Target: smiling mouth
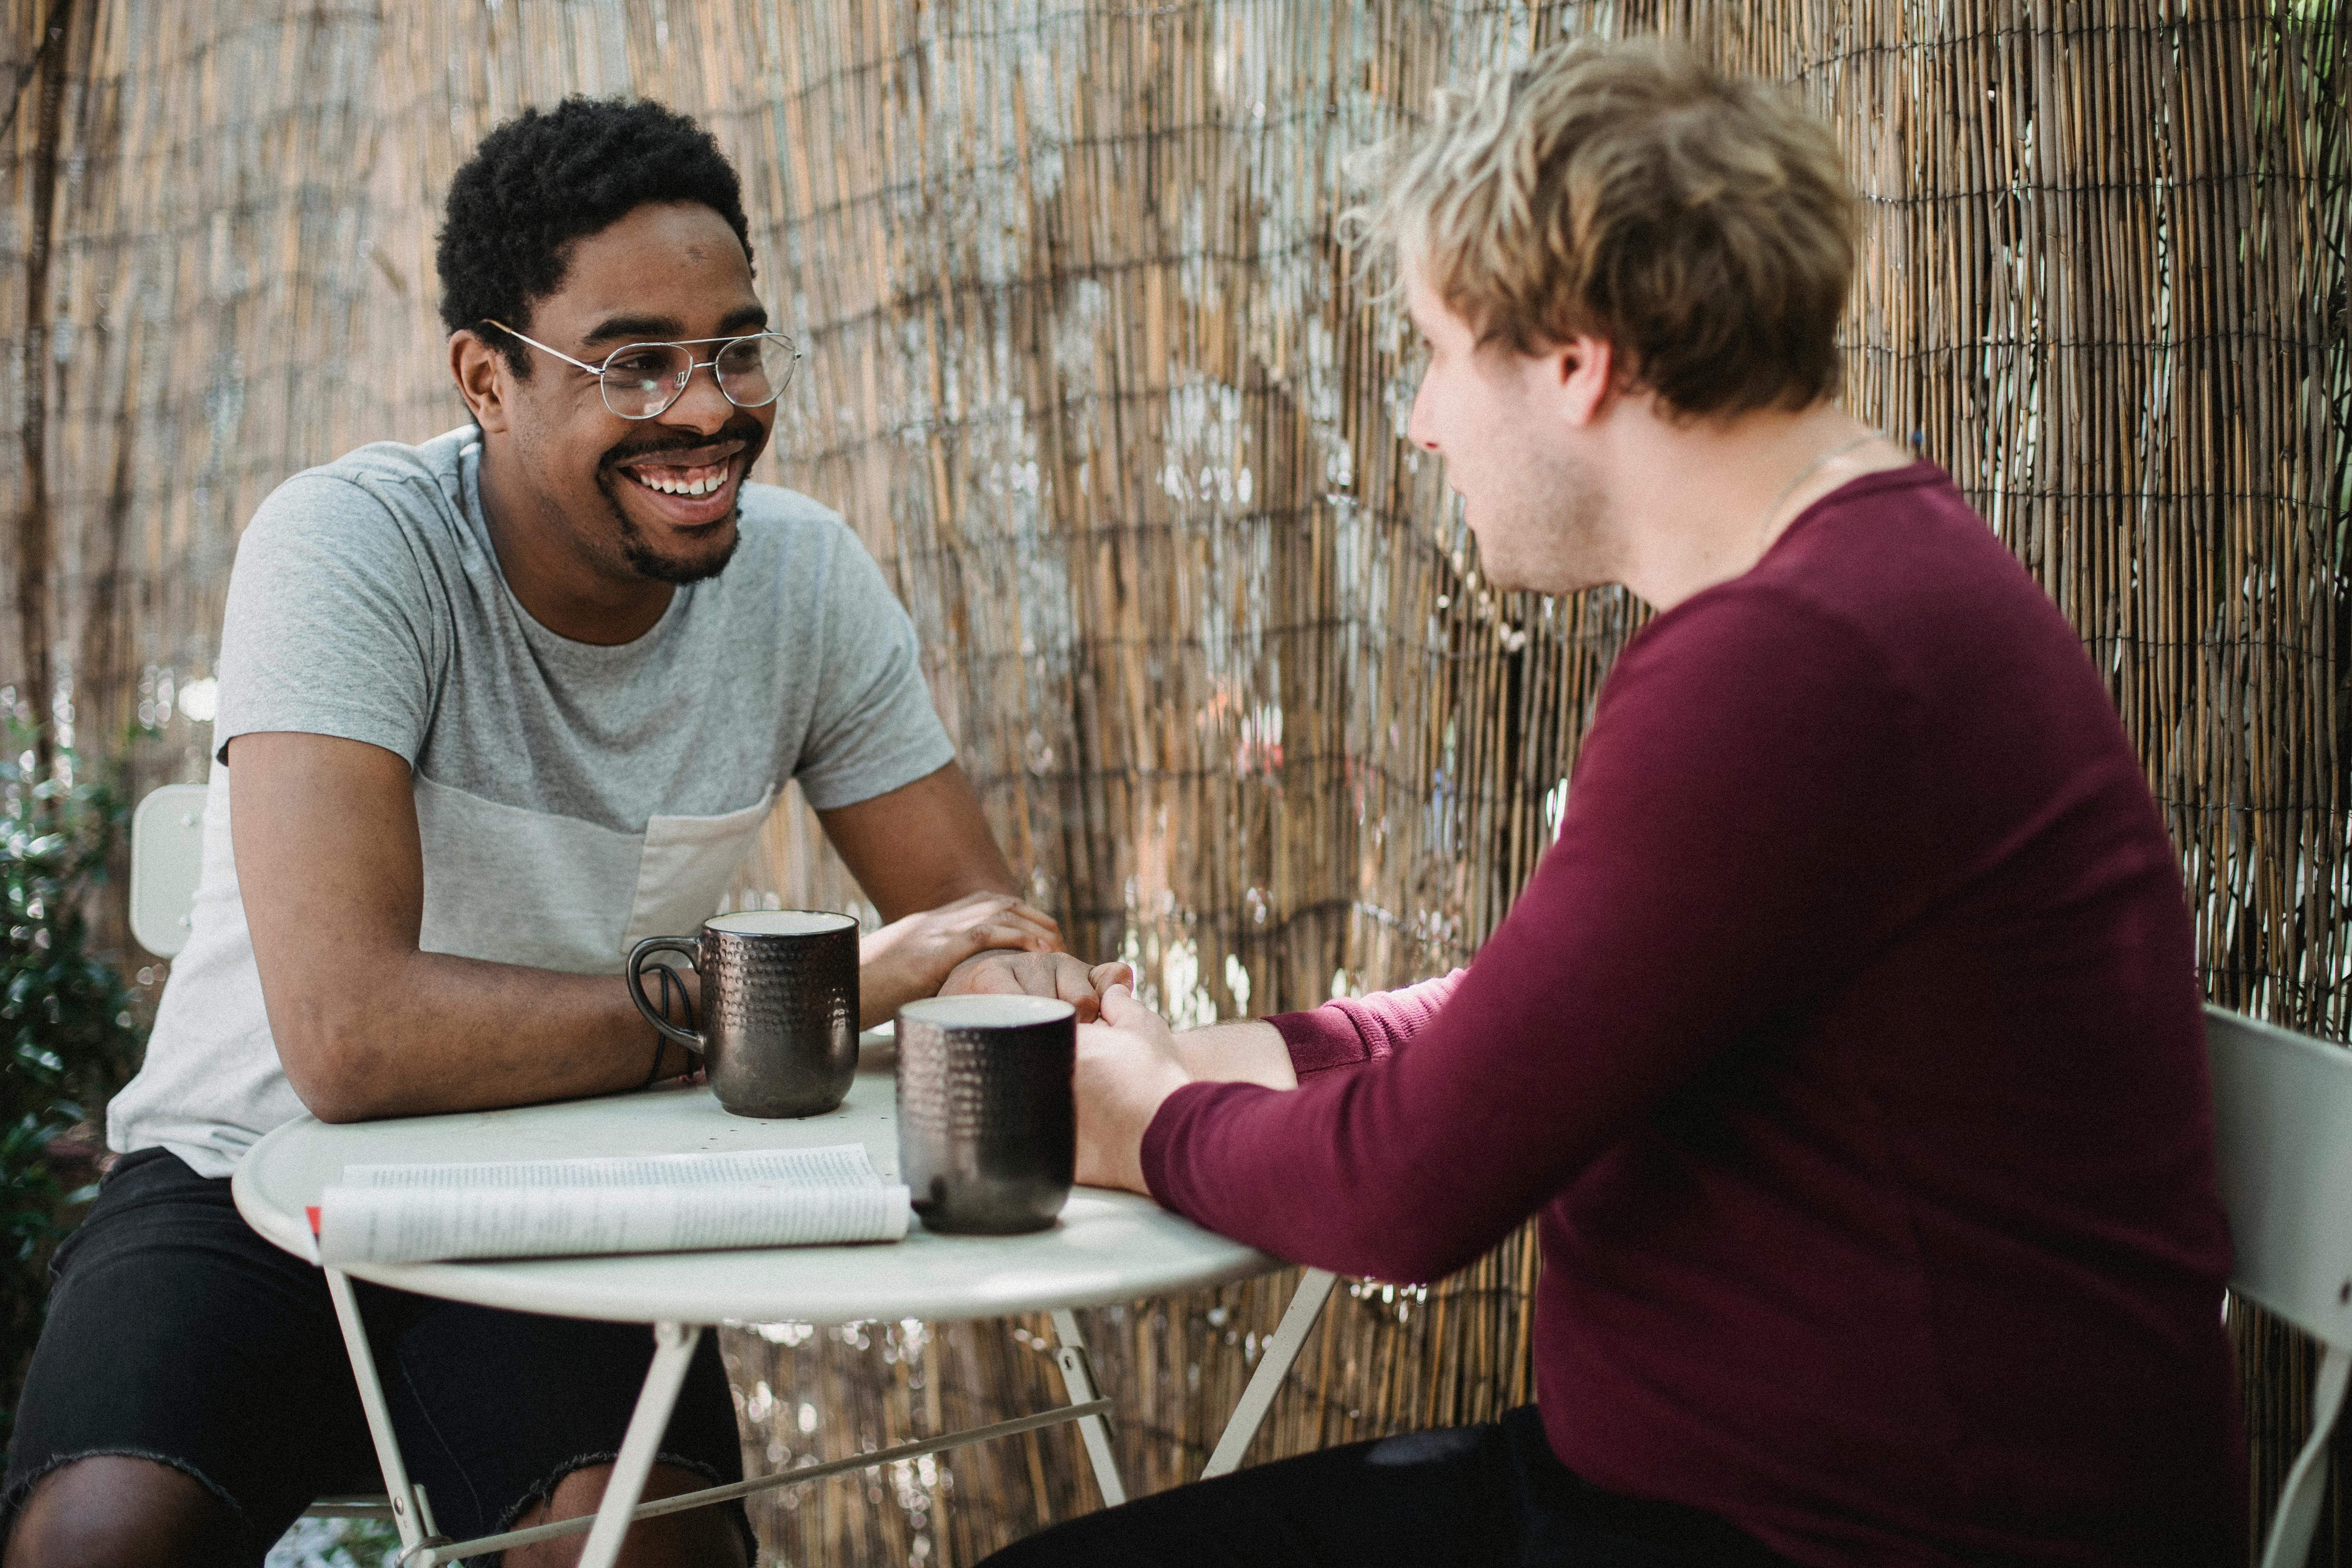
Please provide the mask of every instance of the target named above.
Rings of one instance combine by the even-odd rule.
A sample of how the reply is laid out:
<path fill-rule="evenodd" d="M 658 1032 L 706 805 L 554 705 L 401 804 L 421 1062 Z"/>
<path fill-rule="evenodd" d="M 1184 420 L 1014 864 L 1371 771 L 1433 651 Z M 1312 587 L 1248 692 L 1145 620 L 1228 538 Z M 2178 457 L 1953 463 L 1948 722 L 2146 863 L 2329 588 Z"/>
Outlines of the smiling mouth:
<path fill-rule="evenodd" d="M 732 443 L 723 447 L 660 453 L 614 465 L 617 471 L 653 501 L 656 512 L 674 524 L 687 527 L 714 521 L 732 512 L 738 481 L 741 446 Z"/>

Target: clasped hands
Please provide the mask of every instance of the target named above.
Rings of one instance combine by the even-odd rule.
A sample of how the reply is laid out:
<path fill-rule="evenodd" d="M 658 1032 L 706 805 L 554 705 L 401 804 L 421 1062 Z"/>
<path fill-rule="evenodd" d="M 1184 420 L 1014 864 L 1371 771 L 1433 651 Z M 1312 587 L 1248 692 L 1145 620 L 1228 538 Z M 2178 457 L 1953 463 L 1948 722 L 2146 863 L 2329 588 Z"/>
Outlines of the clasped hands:
<path fill-rule="evenodd" d="M 902 918 L 863 936 L 860 946 L 861 1027 L 871 1027 L 889 1020 L 904 1003 L 939 994 L 1024 994 L 1060 998 L 1074 1005 L 1082 1022 L 1097 1018 L 1104 987 L 1130 977 L 1124 962 L 1089 964 L 1065 951 L 1056 921 L 1012 894 L 982 892 Z"/>
<path fill-rule="evenodd" d="M 1090 965 L 1063 951 L 1057 923 L 1010 894 L 974 894 L 881 928 L 862 939 L 861 992 L 867 1027 L 889 1017 L 902 1003 L 935 994 L 984 993 L 1053 995 L 1074 1004 L 1080 1022 L 1075 1086 L 1077 1113 L 1076 1182 L 1149 1194 L 1140 1162 L 1142 1138 L 1163 1101 L 1177 1089 L 1195 1080 L 1245 1081 L 1287 1090 L 1297 1083 L 1280 1035 L 1264 1022 L 1238 1021 L 1176 1034 L 1166 1020 L 1134 997 L 1130 968 L 1119 961 Z"/>

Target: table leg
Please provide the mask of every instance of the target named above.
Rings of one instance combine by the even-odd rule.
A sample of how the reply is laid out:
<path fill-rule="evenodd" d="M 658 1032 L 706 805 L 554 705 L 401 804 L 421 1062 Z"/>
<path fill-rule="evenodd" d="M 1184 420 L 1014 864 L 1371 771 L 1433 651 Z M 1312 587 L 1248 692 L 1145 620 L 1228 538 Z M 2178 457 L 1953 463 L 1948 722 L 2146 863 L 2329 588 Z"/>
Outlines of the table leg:
<path fill-rule="evenodd" d="M 642 1520 L 708 1506 L 782 1488 L 801 1486 L 835 1475 L 887 1465 L 982 1441 L 1042 1429 L 1107 1411 L 1111 1401 L 1097 1399 L 1080 1405 L 1055 1407 L 1034 1415 L 884 1449 L 872 1451 L 638 1504 L 632 1517 Z M 597 1516 L 591 1514 L 422 1550 L 403 1563 L 410 1568 L 427 1568 L 590 1531 Z"/>
<path fill-rule="evenodd" d="M 1084 1405 L 1097 1397 L 1085 1345 L 1073 1310 L 1060 1310 L 1051 1313 L 1058 1342 L 1057 1358 L 1069 1404 Z M 1126 1501 L 1126 1493 L 1111 1446 L 1108 1426 L 1100 1415 L 1089 1415 L 1078 1421 L 1088 1458 L 1106 1506 L 1116 1506 Z"/>
<path fill-rule="evenodd" d="M 653 1326 L 656 1348 L 579 1563 L 579 1568 L 614 1568 L 655 1459 L 702 1330 L 701 1326 L 659 1321 Z"/>
<path fill-rule="evenodd" d="M 1305 1270 L 1295 1292 L 1233 1415 L 1203 1469 L 1202 1479 L 1223 1475 L 1234 1470 L 1267 1413 L 1274 1399 L 1336 1282 L 1330 1272 L 1310 1268 Z"/>
<path fill-rule="evenodd" d="M 388 1413 L 373 1356 L 347 1274 L 331 1268 L 323 1270 L 342 1336 L 404 1553 L 426 1543 L 435 1531 L 423 1510 L 421 1492 L 411 1485 Z"/>

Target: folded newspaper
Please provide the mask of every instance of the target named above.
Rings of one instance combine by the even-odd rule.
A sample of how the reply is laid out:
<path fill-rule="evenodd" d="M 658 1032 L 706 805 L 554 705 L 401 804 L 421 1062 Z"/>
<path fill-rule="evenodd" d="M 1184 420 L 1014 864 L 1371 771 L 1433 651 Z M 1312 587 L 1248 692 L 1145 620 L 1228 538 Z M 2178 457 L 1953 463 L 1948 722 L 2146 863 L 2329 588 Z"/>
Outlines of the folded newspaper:
<path fill-rule="evenodd" d="M 718 1153 L 407 1165 L 350 1165 L 307 1214 L 324 1265 L 659 1252 L 899 1240 L 909 1227 L 909 1189 L 882 1181 L 860 1143 L 821 1148 Z"/>

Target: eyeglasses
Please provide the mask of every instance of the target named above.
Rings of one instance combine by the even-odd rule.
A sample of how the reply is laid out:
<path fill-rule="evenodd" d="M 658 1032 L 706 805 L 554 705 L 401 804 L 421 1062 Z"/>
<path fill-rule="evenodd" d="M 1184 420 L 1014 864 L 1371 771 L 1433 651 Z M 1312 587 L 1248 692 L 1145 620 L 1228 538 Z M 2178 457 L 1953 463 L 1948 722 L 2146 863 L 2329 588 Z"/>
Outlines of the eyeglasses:
<path fill-rule="evenodd" d="M 635 342 L 616 349 L 599 365 L 591 365 L 530 338 L 491 318 L 487 323 L 597 378 L 605 406 L 623 419 L 642 420 L 660 415 L 683 394 L 696 368 L 711 368 L 721 394 L 737 407 L 758 408 L 774 403 L 788 384 L 800 354 L 790 338 L 772 332 L 667 342 Z M 708 363 L 693 359 L 692 348 L 708 343 L 721 344 Z"/>

